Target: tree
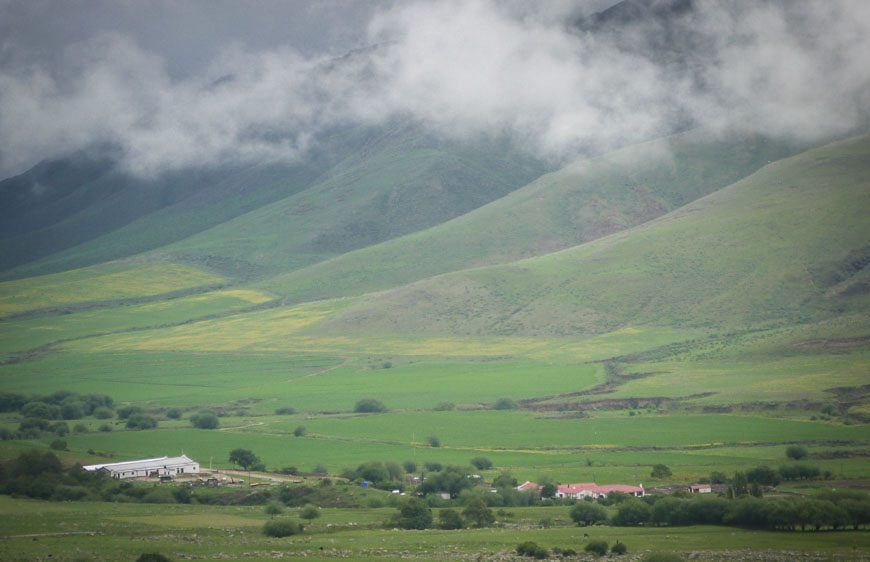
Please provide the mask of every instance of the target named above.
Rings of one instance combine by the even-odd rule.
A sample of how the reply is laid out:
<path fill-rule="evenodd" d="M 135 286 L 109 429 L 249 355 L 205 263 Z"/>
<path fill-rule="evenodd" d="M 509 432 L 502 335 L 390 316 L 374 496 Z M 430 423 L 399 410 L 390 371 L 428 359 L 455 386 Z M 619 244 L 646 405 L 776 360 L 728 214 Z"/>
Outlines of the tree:
<path fill-rule="evenodd" d="M 229 460 L 230 462 L 239 466 L 246 470 L 250 467 L 260 462 L 260 459 L 250 450 L 242 448 L 236 448 L 231 451 L 229 455 Z"/>
<path fill-rule="evenodd" d="M 470 462 L 473 466 L 479 470 L 485 470 L 493 467 L 492 461 L 485 457 L 474 457 Z"/>
<path fill-rule="evenodd" d="M 672 473 L 671 469 L 667 466 L 663 464 L 657 464 L 653 466 L 651 473 L 651 477 L 657 479 L 661 479 L 671 477 Z"/>
<path fill-rule="evenodd" d="M 302 509 L 300 513 L 300 517 L 309 521 L 314 519 L 320 517 L 320 512 L 316 506 L 308 504 Z"/>
<path fill-rule="evenodd" d="M 638 499 L 633 498 L 621 503 L 613 519 L 613 524 L 619 526 L 625 526 L 642 525 L 651 519 L 651 509 L 648 504 Z"/>
<path fill-rule="evenodd" d="M 468 502 L 462 513 L 463 517 L 468 525 L 472 527 L 479 528 L 485 527 L 491 525 L 495 520 L 492 510 L 488 508 L 481 497 L 474 495 Z"/>
<path fill-rule="evenodd" d="M 439 519 L 438 528 L 445 530 L 455 530 L 464 528 L 465 524 L 461 515 L 456 511 L 452 509 L 444 509 L 439 512 Z"/>
<path fill-rule="evenodd" d="M 158 423 L 156 418 L 143 414 L 134 414 L 127 418 L 126 427 L 129 429 L 140 429 L 140 430 L 157 428 Z"/>
<path fill-rule="evenodd" d="M 405 460 L 402 464 L 404 471 L 409 474 L 414 474 L 417 470 L 417 466 L 416 462 L 409 460 Z"/>
<path fill-rule="evenodd" d="M 412 497 L 407 499 L 399 508 L 399 512 L 392 522 L 397 527 L 403 529 L 426 529 L 432 526 L 433 518 L 432 512 L 428 505 L 419 498 Z"/>
<path fill-rule="evenodd" d="M 219 419 L 214 413 L 205 411 L 191 416 L 190 421 L 193 427 L 201 429 L 217 429 L 219 426 Z"/>
<path fill-rule="evenodd" d="M 605 522 L 607 519 L 607 514 L 604 508 L 594 503 L 583 501 L 576 504 L 571 510 L 570 515 L 573 521 L 579 526 L 587 526 Z"/>
<path fill-rule="evenodd" d="M 801 460 L 805 458 L 808 454 L 807 450 L 805 447 L 794 445 L 787 447 L 786 456 L 794 460 Z"/>
<path fill-rule="evenodd" d="M 359 413 L 377 413 L 386 412 L 387 410 L 386 406 L 378 400 L 371 398 L 366 398 L 358 401 L 355 405 L 354 412 Z"/>
<path fill-rule="evenodd" d="M 780 476 L 776 470 L 766 466 L 759 466 L 746 472 L 746 476 L 747 480 L 750 484 L 754 484 L 770 486 L 775 486 L 779 484 L 780 480 Z"/>
<path fill-rule="evenodd" d="M 306 433 L 306 427 L 300 425 L 295 428 L 293 432 L 293 435 L 297 437 L 303 437 Z"/>
<path fill-rule="evenodd" d="M 266 514 L 271 516 L 280 515 L 284 510 L 283 506 L 280 503 L 274 502 L 268 504 L 264 509 L 264 511 Z"/>

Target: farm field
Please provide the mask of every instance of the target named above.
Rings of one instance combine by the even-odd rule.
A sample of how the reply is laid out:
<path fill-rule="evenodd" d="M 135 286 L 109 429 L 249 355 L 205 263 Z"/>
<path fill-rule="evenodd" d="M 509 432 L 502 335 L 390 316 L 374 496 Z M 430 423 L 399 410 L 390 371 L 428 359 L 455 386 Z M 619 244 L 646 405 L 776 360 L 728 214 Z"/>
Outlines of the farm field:
<path fill-rule="evenodd" d="M 321 509 L 321 516 L 308 525 L 304 534 L 282 539 L 264 537 L 259 530 L 269 519 L 261 506 L 214 506 L 78 503 L 51 503 L 2 497 L 0 501 L 0 526 L 3 530 L 0 547 L 4 560 L 132 560 L 143 552 L 160 552 L 176 559 L 224 559 L 262 561 L 290 556 L 316 560 L 343 558 L 374 560 L 417 559 L 494 560 L 513 552 L 517 543 L 533 540 L 546 548 L 561 547 L 581 551 L 585 542 L 596 539 L 625 542 L 631 555 L 661 550 L 736 561 L 750 551 L 784 560 L 789 556 L 813 559 L 860 559 L 870 548 L 870 536 L 865 532 L 779 533 L 704 526 L 680 528 L 622 528 L 599 526 L 582 529 L 571 525 L 567 507 L 511 508 L 499 519 L 502 526 L 488 529 L 401 531 L 380 528 L 395 509 L 386 507 L 374 509 Z M 290 509 L 280 517 L 298 520 L 299 509 Z M 541 520 L 549 519 L 549 528 L 541 528 Z"/>

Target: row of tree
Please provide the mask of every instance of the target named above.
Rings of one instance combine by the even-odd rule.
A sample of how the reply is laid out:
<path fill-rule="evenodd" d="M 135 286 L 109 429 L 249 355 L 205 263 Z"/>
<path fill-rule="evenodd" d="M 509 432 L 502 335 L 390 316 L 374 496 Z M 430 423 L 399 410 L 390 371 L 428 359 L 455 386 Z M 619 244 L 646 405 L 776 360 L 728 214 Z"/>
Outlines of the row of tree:
<path fill-rule="evenodd" d="M 643 499 L 629 499 L 620 503 L 611 517 L 602 506 L 592 502 L 580 502 L 573 507 L 570 513 L 572 520 L 581 526 L 607 523 L 618 526 L 652 525 L 657 526 L 722 525 L 761 529 L 784 530 L 812 530 L 852 528 L 856 529 L 870 525 L 870 499 L 864 494 L 842 490 L 811 498 L 800 497 L 794 498 L 761 499 L 751 496 L 732 499 L 706 495 L 685 498 L 670 496 L 649 496 Z"/>

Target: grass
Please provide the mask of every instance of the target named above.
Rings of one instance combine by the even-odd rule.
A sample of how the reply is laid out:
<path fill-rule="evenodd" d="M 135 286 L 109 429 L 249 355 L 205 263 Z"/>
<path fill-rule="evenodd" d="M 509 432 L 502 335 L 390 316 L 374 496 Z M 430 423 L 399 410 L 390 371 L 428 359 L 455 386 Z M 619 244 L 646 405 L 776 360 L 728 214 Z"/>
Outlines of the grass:
<path fill-rule="evenodd" d="M 156 263 L 140 265 L 111 265 L 97 266 L 21 280 L 0 282 L 0 317 L 35 310 L 93 302 L 108 301 L 158 295 L 223 282 L 222 278 L 193 267 L 177 264 Z"/>
<path fill-rule="evenodd" d="M 546 548 L 572 548 L 581 551 L 586 540 L 600 539 L 613 543 L 617 539 L 628 545 L 630 554 L 652 551 L 720 553 L 724 551 L 781 551 L 842 559 L 863 556 L 870 547 L 870 539 L 865 532 L 777 533 L 717 527 L 658 528 L 615 528 L 603 526 L 582 529 L 568 525 L 568 508 L 511 508 L 512 517 L 502 518 L 511 527 L 458 531 L 396 531 L 377 528 L 395 510 L 390 508 L 353 510 L 321 509 L 322 516 L 302 535 L 288 539 L 270 539 L 260 534 L 259 527 L 268 520 L 261 506 L 227 507 L 185 505 L 104 504 L 78 503 L 56 504 L 0 497 L 0 525 L 3 529 L 5 559 L 133 559 L 144 551 L 158 551 L 177 559 L 229 557 L 238 560 L 256 561 L 274 559 L 275 551 L 320 561 L 340 557 L 381 560 L 410 557 L 420 559 L 464 559 L 473 555 L 509 553 L 520 542 L 531 540 Z M 546 517 L 553 521 L 553 527 L 543 529 L 537 522 Z M 297 518 L 295 508 L 282 517 Z"/>
<path fill-rule="evenodd" d="M 323 334 L 426 334 L 579 336 L 607 332 L 626 326 L 664 326 L 703 329 L 724 332 L 816 321 L 865 310 L 866 302 L 848 265 L 866 253 L 867 234 L 865 224 L 870 202 L 865 178 L 870 171 L 870 138 L 863 137 L 813 150 L 772 164 L 745 179 L 656 220 L 568 250 L 505 265 L 480 268 L 435 277 L 362 300 L 321 324 Z"/>

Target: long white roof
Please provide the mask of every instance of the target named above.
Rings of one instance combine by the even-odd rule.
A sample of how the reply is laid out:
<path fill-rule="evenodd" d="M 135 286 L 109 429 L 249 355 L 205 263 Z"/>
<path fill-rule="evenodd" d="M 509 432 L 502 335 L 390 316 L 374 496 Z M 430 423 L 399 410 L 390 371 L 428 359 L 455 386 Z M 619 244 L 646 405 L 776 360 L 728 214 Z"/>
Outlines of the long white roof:
<path fill-rule="evenodd" d="M 177 457 L 168 457 L 166 456 L 157 458 L 127 461 L 114 463 L 107 463 L 83 466 L 84 470 L 92 471 L 99 470 L 104 468 L 111 471 L 136 470 L 142 470 L 150 468 L 161 468 L 165 466 L 174 466 L 191 464 L 196 462 L 185 455 Z"/>

